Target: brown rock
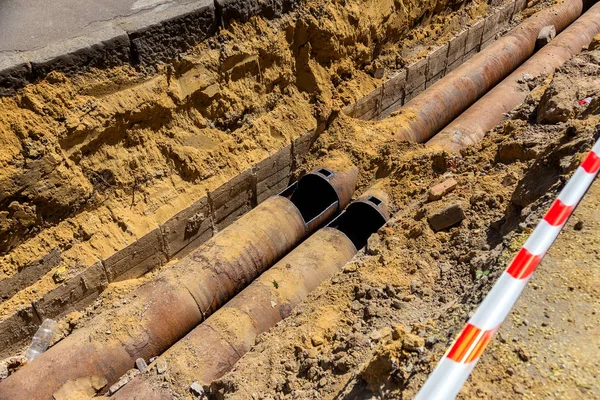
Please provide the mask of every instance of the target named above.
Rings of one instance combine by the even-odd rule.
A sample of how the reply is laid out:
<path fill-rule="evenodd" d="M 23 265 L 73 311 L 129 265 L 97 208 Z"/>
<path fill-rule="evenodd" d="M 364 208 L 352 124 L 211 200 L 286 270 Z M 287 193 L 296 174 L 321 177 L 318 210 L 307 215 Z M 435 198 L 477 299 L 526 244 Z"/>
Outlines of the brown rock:
<path fill-rule="evenodd" d="M 456 179 L 451 178 L 444 181 L 430 188 L 428 195 L 428 200 L 433 201 L 438 200 L 448 193 L 455 189 L 457 185 Z"/>
<path fill-rule="evenodd" d="M 534 148 L 528 147 L 522 143 L 515 141 L 509 141 L 500 145 L 499 145 L 497 153 L 497 160 L 505 164 L 509 164 L 514 162 L 518 160 L 525 161 L 533 159 L 537 156 L 537 152 Z"/>
<path fill-rule="evenodd" d="M 432 211 L 428 217 L 428 221 L 432 229 L 436 232 L 450 227 L 462 221 L 465 217 L 462 204 L 455 203 L 446 207 Z"/>
<path fill-rule="evenodd" d="M 565 77 L 557 77 L 545 91 L 539 103 L 537 114 L 537 123 L 546 124 L 554 124 L 567 121 L 570 117 L 573 111 L 574 105 L 574 98 L 572 98 L 573 94 L 569 88 L 574 85 Z"/>
<path fill-rule="evenodd" d="M 403 338 L 406 333 L 406 330 L 404 326 L 400 324 L 396 325 L 392 328 L 392 337 L 394 340 L 398 340 L 402 338 Z"/>
<path fill-rule="evenodd" d="M 521 347 L 520 347 L 516 349 L 515 352 L 522 361 L 526 362 L 530 360 L 531 358 L 531 356 L 529 352 L 525 349 Z"/>
<path fill-rule="evenodd" d="M 403 341 L 403 349 L 409 351 L 417 351 L 424 346 L 425 343 L 423 338 L 420 337 L 413 334 L 406 334 Z"/>

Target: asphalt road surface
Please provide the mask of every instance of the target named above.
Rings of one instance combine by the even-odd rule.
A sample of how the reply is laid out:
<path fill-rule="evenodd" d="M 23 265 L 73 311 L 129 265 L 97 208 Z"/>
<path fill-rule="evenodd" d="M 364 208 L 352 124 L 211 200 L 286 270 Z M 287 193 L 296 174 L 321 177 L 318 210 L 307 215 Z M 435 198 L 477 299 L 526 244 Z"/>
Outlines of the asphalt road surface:
<path fill-rule="evenodd" d="M 98 29 L 103 22 L 112 20 L 138 13 L 147 13 L 161 10 L 172 5 L 189 3 L 194 0 L 0 0 L 0 52 L 26 51 L 41 48 L 51 43 L 83 35 Z"/>

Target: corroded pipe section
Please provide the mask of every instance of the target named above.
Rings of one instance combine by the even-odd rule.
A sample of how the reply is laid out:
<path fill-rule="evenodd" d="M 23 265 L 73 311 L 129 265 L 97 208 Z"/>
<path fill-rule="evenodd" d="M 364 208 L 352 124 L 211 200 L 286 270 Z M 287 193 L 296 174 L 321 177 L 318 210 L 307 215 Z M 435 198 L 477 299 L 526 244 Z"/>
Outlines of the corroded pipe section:
<path fill-rule="evenodd" d="M 327 226 L 313 235 L 266 272 L 214 314 L 168 350 L 150 366 L 147 373 L 139 376 L 111 397 L 115 399 L 160 399 L 171 400 L 178 390 L 188 393 L 184 387 L 168 388 L 168 381 L 191 383 L 197 381 L 205 385 L 229 371 L 237 360 L 254 345 L 256 337 L 290 314 L 292 309 L 323 281 L 341 269 L 366 243 L 369 236 L 383 226 L 388 218 L 387 197 L 382 191 L 369 191 L 348 206 L 347 210 Z M 167 366 L 159 375 L 157 366 Z"/>
<path fill-rule="evenodd" d="M 130 295 L 126 304 L 116 309 L 102 313 L 87 326 L 78 330 L 40 356 L 29 365 L 0 383 L 0 399 L 14 400 L 51 399 L 54 392 L 70 380 L 93 377 L 104 378 L 108 383 L 104 389 L 116 381 L 128 370 L 134 367 L 136 358 L 148 359 L 159 355 L 189 332 L 300 242 L 320 224 L 340 211 L 350 202 L 357 178 L 358 169 L 348 163 L 344 170 L 323 168 L 306 175 L 280 195 L 268 199 L 169 269 L 164 271 L 152 282 L 142 286 Z"/>
<path fill-rule="evenodd" d="M 427 146 L 454 152 L 458 152 L 462 148 L 475 143 L 482 139 L 486 133 L 503 120 L 505 114 L 509 112 L 524 101 L 529 92 L 523 83 L 523 78 L 527 73 L 533 78 L 553 73 L 559 67 L 591 42 L 594 36 L 600 32 L 600 3 L 594 6 L 553 40 L 539 51 L 520 67 L 435 136 L 427 142 Z"/>
<path fill-rule="evenodd" d="M 380 124 L 391 125 L 395 137 L 400 140 L 407 140 L 421 143 L 427 141 L 459 115 L 490 89 L 513 71 L 533 54 L 538 33 L 544 26 L 554 25 L 557 32 L 562 31 L 580 15 L 583 7 L 582 0 L 564 0 L 563 2 L 539 12 L 532 16 L 440 80 L 404 105 L 397 116 L 383 120 Z"/>

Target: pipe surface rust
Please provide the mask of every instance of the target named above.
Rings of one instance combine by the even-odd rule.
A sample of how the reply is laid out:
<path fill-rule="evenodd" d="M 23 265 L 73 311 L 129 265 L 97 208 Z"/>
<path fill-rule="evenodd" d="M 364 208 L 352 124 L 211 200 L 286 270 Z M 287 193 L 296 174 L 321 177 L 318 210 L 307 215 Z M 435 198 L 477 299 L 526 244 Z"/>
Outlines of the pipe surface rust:
<path fill-rule="evenodd" d="M 158 399 L 170 400 L 188 394 L 187 388 L 195 381 L 206 386 L 229 371 L 233 366 L 255 343 L 256 337 L 289 315 L 294 307 L 307 297 L 319 284 L 341 269 L 366 243 L 369 236 L 383 226 L 389 217 L 387 209 L 387 194 L 372 188 L 349 205 L 346 211 L 328 225 L 314 234 L 262 275 L 225 305 L 168 350 L 150 365 L 146 373 L 140 375 L 110 397 L 115 400 Z M 186 387 L 174 387 L 171 382 L 188 382 Z M 159 375 L 156 367 L 161 365 L 165 366 Z"/>
<path fill-rule="evenodd" d="M 504 119 L 505 114 L 511 111 L 520 104 L 524 102 L 530 92 L 523 82 L 523 76 L 528 73 L 533 78 L 550 74 L 589 44 L 600 31 L 600 3 L 597 3 L 583 15 L 539 51 L 508 77 L 499 84 L 435 136 L 427 142 L 427 146 L 434 148 L 455 152 L 482 139 L 488 131 L 492 129 Z"/>
<path fill-rule="evenodd" d="M 0 400 L 13 400 L 52 399 L 54 393 L 69 381 L 92 378 L 101 381 L 106 380 L 105 390 L 136 364 L 135 360 L 139 358 L 146 360 L 161 354 L 239 292 L 271 265 L 291 250 L 317 227 L 315 221 L 322 223 L 340 211 L 350 202 L 358 176 L 358 169 L 347 161 L 343 170 L 339 161 L 335 164 L 338 170 L 323 168 L 306 175 L 279 195 L 269 198 L 170 268 L 161 272 L 155 280 L 135 290 L 124 305 L 117 309 L 104 312 L 92 320 L 89 325 L 76 331 L 41 355 L 28 365 L 0 383 Z"/>
<path fill-rule="evenodd" d="M 513 71 L 533 54 L 539 31 L 545 26 L 554 25 L 557 32 L 562 31 L 581 14 L 583 6 L 582 0 L 564 0 L 563 2 L 548 8 L 533 15 L 450 73 L 404 105 L 396 116 L 383 120 L 379 124 L 392 125 L 395 139 L 422 143 L 427 141 L 459 115 L 489 90 Z"/>

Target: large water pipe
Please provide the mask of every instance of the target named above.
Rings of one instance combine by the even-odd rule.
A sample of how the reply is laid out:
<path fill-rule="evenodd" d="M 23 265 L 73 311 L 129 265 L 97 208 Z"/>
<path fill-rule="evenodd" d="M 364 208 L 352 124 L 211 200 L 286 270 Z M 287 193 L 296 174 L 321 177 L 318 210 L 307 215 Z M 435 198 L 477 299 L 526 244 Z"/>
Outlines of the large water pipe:
<path fill-rule="evenodd" d="M 156 360 L 144 374 L 140 375 L 113 395 L 110 399 L 121 400 L 152 399 L 171 400 L 174 395 L 189 393 L 189 386 L 196 381 L 205 386 L 229 371 L 241 356 L 250 350 L 259 334 L 264 332 L 289 315 L 292 309 L 323 281 L 341 269 L 366 243 L 369 236 L 377 231 L 388 219 L 387 196 L 379 190 L 370 190 L 349 205 L 345 211 L 327 226 L 318 231 L 258 278 L 250 285 Z M 181 387 L 169 384 L 171 380 Z"/>
<path fill-rule="evenodd" d="M 13 400 L 52 399 L 54 393 L 69 381 L 93 377 L 97 381 L 107 382 L 103 390 L 119 379 L 126 371 L 134 367 L 136 358 L 147 360 L 161 354 L 234 296 L 268 268 L 329 219 L 339 212 L 350 202 L 357 181 L 358 169 L 350 163 L 342 164 L 336 159 L 336 169 L 321 168 L 306 175 L 279 195 L 265 201 L 184 258 L 171 268 L 160 273 L 156 279 L 133 292 L 122 307 L 104 312 L 92 320 L 89 325 L 76 331 L 41 355 L 28 365 L 0 383 L 0 400 Z"/>
<path fill-rule="evenodd" d="M 376 126 L 389 128 L 397 139 L 422 143 L 430 139 L 494 86 L 513 71 L 533 54 L 539 32 L 544 26 L 553 25 L 559 33 L 580 16 L 583 8 L 583 0 L 563 0 L 562 2 L 537 13 L 527 19 L 509 32 L 404 105 L 398 115 L 379 122 Z"/>
<path fill-rule="evenodd" d="M 542 48 L 533 56 L 504 80 L 436 135 L 427 142 L 427 146 L 455 152 L 482 139 L 486 133 L 502 121 L 505 115 L 524 101 L 529 93 L 523 81 L 524 76 L 530 75 L 531 79 L 551 74 L 573 56 L 581 51 L 583 47 L 587 46 L 600 31 L 600 3 L 595 5 L 548 44 Z"/>

